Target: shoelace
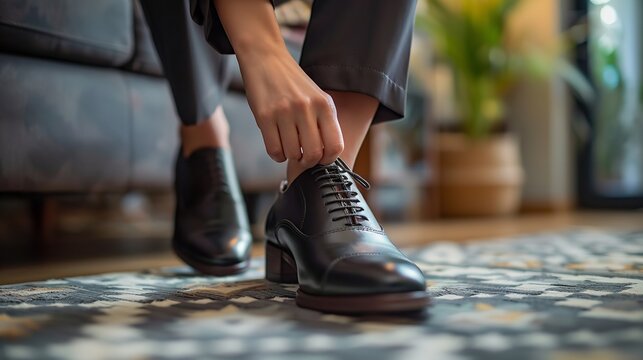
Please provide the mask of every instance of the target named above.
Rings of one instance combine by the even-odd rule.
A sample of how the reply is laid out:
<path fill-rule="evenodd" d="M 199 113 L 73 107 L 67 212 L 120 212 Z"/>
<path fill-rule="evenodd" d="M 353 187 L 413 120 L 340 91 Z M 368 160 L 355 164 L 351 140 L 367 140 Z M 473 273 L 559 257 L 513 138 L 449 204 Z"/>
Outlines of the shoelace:
<path fill-rule="evenodd" d="M 325 202 L 329 214 L 342 211 L 343 214 L 332 218 L 332 221 L 338 221 L 343 219 L 347 219 L 346 226 L 354 226 L 361 225 L 360 221 L 369 221 L 365 215 L 361 214 L 365 209 L 359 205 L 360 201 L 357 197 L 358 193 L 349 189 L 353 184 L 351 178 L 365 188 L 370 190 L 370 184 L 362 177 L 350 169 L 343 160 L 338 158 L 334 163 L 327 165 L 321 165 L 311 171 L 313 175 L 321 174 L 315 178 L 315 182 L 320 182 L 319 188 L 322 189 L 327 187 L 332 190 L 322 195 L 323 198 L 332 197 L 335 198 Z"/>

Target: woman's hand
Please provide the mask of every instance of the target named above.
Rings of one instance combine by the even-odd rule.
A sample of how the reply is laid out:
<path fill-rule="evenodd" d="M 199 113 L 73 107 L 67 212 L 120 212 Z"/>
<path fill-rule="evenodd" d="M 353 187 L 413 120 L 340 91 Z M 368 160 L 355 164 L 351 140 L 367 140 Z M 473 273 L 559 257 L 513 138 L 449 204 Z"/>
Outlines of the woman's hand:
<path fill-rule="evenodd" d="M 263 137 L 267 152 L 272 159 L 278 162 L 287 160 L 298 161 L 307 168 L 319 163 L 326 164 L 333 162 L 343 150 L 343 140 L 332 98 L 318 87 L 304 72 L 287 52 L 285 55 L 270 55 L 254 60 L 239 58 L 248 101 Z"/>
<path fill-rule="evenodd" d="M 305 167 L 311 167 L 319 163 L 326 164 L 333 162 L 343 151 L 343 139 L 332 98 L 315 84 L 298 65 L 288 52 L 280 33 L 271 4 L 266 0 L 213 0 L 219 15 L 239 61 L 240 67 L 249 104 L 262 134 L 267 152 L 272 159 L 280 163 L 286 160 L 297 161 Z"/>

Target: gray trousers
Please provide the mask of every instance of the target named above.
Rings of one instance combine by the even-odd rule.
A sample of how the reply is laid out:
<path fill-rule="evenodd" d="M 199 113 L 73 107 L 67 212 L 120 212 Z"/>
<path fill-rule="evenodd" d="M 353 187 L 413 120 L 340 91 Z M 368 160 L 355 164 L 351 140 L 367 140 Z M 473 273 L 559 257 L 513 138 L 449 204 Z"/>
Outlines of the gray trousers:
<path fill-rule="evenodd" d="M 374 118 L 374 123 L 397 119 L 404 116 L 410 47 L 414 20 L 415 0 L 315 0 L 300 60 L 300 66 L 320 88 L 327 90 L 348 91 L 362 93 L 378 99 L 380 103 Z M 176 1 L 140 0 L 166 77 L 170 84 L 179 116 L 183 124 L 193 124 L 208 117 L 221 102 L 228 85 L 228 55 L 234 53 L 211 0 Z"/>

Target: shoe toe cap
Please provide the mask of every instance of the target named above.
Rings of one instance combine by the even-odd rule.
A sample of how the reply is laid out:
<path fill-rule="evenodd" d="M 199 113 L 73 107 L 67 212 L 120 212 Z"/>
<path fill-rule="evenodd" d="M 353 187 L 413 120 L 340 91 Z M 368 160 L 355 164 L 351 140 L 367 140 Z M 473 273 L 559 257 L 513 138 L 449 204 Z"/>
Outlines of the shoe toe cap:
<path fill-rule="evenodd" d="M 349 295 L 392 293 L 420 291 L 425 291 L 425 282 L 424 275 L 418 267 L 406 258 L 366 254 L 346 257 L 334 262 L 326 273 L 322 283 L 322 292 Z"/>

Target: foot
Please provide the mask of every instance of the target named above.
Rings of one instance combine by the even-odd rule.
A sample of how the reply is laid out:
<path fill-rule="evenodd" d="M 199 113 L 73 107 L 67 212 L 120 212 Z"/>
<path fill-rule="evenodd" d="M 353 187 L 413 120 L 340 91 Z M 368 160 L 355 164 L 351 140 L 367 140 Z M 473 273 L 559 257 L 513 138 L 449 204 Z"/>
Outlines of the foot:
<path fill-rule="evenodd" d="M 248 266 L 252 239 L 245 207 L 236 176 L 230 150 L 221 148 L 202 148 L 193 152 L 186 158 L 180 152 L 177 159 L 175 184 L 176 198 L 175 227 L 173 239 L 173 247 L 177 255 L 189 265 L 202 273 L 219 276 L 236 274 L 246 270 Z"/>
<path fill-rule="evenodd" d="M 368 183 L 349 169 L 343 161 L 339 160 L 329 165 L 318 165 L 303 172 L 288 187 L 284 187 L 268 215 L 266 227 L 266 278 L 272 281 L 300 284 L 296 299 L 298 306 L 334 313 L 372 313 L 418 311 L 424 309 L 428 303 L 424 277 L 420 269 L 393 245 L 375 219 L 354 181 L 368 187 Z"/>

